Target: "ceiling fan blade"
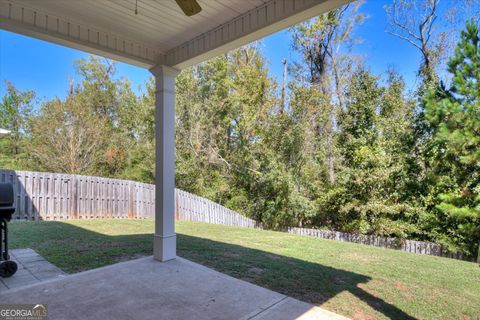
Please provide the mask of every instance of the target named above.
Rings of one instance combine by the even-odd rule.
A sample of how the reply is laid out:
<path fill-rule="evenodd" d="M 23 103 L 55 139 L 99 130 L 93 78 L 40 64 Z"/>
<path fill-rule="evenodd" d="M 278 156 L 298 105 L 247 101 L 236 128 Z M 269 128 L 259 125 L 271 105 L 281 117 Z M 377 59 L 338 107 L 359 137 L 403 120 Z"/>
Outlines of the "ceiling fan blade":
<path fill-rule="evenodd" d="M 200 12 L 202 9 L 196 0 L 175 0 L 184 13 L 188 16 L 192 16 Z"/>

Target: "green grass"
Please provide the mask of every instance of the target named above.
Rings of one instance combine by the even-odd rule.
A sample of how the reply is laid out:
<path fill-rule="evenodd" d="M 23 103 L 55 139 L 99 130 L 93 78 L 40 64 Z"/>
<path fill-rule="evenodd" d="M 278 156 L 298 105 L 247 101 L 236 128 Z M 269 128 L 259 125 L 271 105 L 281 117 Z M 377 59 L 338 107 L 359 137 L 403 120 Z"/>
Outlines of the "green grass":
<path fill-rule="evenodd" d="M 473 263 L 437 257 L 419 255 L 361 245 L 305 237 L 270 231 L 264 231 L 188 222 L 178 222 L 177 226 L 178 242 L 178 255 L 233 276 L 314 304 L 355 319 L 480 319 L 480 267 Z M 67 272 L 71 273 L 94 268 L 152 253 L 153 220 L 78 220 L 69 222 L 16 222 L 10 224 L 11 248 L 33 248 L 47 259 Z"/>

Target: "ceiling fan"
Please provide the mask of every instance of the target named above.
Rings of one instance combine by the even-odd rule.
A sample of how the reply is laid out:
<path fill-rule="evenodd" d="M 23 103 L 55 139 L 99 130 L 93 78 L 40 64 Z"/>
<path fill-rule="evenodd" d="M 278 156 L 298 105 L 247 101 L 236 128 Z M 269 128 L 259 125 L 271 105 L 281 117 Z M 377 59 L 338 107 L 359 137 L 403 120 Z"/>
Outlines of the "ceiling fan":
<path fill-rule="evenodd" d="M 179 7 L 181 8 L 185 15 L 190 16 L 192 16 L 200 12 L 202 9 L 196 0 L 175 0 Z"/>
<path fill-rule="evenodd" d="M 192 16 L 199 13 L 202 9 L 196 0 L 175 0 L 178 6 L 181 8 L 185 15 L 190 16 Z M 136 16 L 138 13 L 138 0 L 135 0 L 135 9 L 134 11 Z"/>

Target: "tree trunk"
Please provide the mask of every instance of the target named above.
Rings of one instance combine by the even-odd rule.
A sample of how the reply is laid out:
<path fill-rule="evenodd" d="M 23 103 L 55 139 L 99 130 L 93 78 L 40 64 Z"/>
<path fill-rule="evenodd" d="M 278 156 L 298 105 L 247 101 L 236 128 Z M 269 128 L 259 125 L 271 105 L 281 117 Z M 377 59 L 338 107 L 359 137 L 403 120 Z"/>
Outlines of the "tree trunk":
<path fill-rule="evenodd" d="M 14 152 L 15 156 L 18 156 L 19 152 L 20 129 L 20 121 L 19 108 L 20 107 L 16 106 L 16 113 L 14 118 L 13 131 L 13 142 Z"/>
<path fill-rule="evenodd" d="M 334 131 L 335 111 L 335 107 L 333 103 L 330 98 L 329 98 L 327 102 L 327 97 L 330 97 L 329 92 L 327 88 L 328 84 L 325 76 L 323 76 L 321 80 L 321 86 L 323 95 L 326 102 L 324 103 L 328 104 L 329 109 L 328 112 L 328 118 L 326 126 L 326 144 L 327 162 L 329 181 L 332 184 L 334 184 L 336 180 L 335 169 L 335 162 L 333 149 L 334 149 L 333 143 L 334 143 L 333 139 Z"/>
<path fill-rule="evenodd" d="M 479 242 L 477 256 L 477 262 L 479 265 L 480 267 L 480 240 Z"/>
<path fill-rule="evenodd" d="M 331 184 L 334 184 L 336 180 L 335 169 L 333 149 L 333 121 L 332 116 L 333 112 L 332 110 L 330 117 L 328 126 L 327 139 L 327 158 L 328 170 L 329 180 Z"/>
<path fill-rule="evenodd" d="M 286 85 L 287 67 L 287 60 L 285 59 L 282 60 L 283 66 L 283 79 L 281 97 L 281 112 L 283 113 L 285 109 L 285 103 L 286 89 Z"/>

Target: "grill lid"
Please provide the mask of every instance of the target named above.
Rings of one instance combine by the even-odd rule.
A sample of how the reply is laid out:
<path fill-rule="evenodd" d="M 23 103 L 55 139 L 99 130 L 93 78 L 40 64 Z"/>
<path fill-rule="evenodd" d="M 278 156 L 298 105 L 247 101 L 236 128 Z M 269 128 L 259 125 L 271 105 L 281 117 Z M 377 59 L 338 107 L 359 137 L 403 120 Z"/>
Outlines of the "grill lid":
<path fill-rule="evenodd" d="M 13 188 L 12 184 L 4 183 L 0 183 L 0 207 L 7 206 L 12 206 L 14 202 L 14 195 Z"/>
<path fill-rule="evenodd" d="M 14 195 L 13 188 L 12 184 L 0 183 L 0 219 L 5 219 L 9 222 L 11 218 L 15 211 L 14 202 Z"/>

